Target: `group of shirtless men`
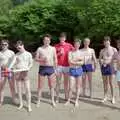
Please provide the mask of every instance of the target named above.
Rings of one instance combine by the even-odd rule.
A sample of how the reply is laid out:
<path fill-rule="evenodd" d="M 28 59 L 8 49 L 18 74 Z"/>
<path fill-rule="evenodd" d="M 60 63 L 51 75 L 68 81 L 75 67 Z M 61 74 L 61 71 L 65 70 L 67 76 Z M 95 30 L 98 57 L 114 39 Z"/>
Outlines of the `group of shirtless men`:
<path fill-rule="evenodd" d="M 78 107 L 79 105 L 79 101 L 80 93 L 82 96 L 86 96 L 86 81 L 88 81 L 89 93 L 89 97 L 92 98 L 92 73 L 96 71 L 96 68 L 99 63 L 100 65 L 104 89 L 104 97 L 101 102 L 107 101 L 108 86 L 110 86 L 111 96 L 111 101 L 114 105 L 115 101 L 112 82 L 114 74 L 118 84 L 119 92 L 120 94 L 120 40 L 117 40 L 117 44 L 118 50 L 110 45 L 111 40 L 109 36 L 105 36 L 103 41 L 104 47 L 100 52 L 99 59 L 98 63 L 96 58 L 94 49 L 89 47 L 90 43 L 90 39 L 86 37 L 83 41 L 84 48 L 80 49 L 81 43 L 82 42 L 79 38 L 75 38 L 73 46 L 69 43 L 65 42 L 67 38 L 65 33 L 61 33 L 59 39 L 60 42 L 54 46 L 54 47 L 50 45 L 51 41 L 51 35 L 47 34 L 43 37 L 43 46 L 39 47 L 36 52 L 35 61 L 39 63 L 38 80 L 38 99 L 36 105 L 38 108 L 40 105 L 41 95 L 44 82 L 47 76 L 50 91 L 51 99 L 51 104 L 55 107 L 59 100 L 60 87 L 61 83 L 61 79 L 63 78 L 64 84 L 64 90 L 66 103 L 64 104 L 67 105 L 71 103 L 74 89 L 75 87 L 75 106 Z M 12 96 L 12 100 L 15 104 L 16 100 L 16 90 L 15 83 L 16 83 L 19 101 L 20 101 L 19 109 L 23 108 L 22 92 L 23 84 L 26 91 L 26 96 L 28 104 L 28 111 L 30 112 L 32 111 L 31 104 L 31 96 L 30 81 L 28 75 L 28 73 L 32 67 L 33 61 L 31 53 L 25 50 L 24 45 L 22 41 L 17 41 L 15 46 L 18 51 L 16 54 L 8 48 L 9 46 L 8 40 L 1 40 L 0 63 L 0 106 L 2 106 L 4 98 L 4 89 L 6 81 L 8 80 L 10 89 Z M 115 67 L 115 63 L 116 65 L 118 67 Z M 82 87 L 82 92 L 80 91 Z"/>

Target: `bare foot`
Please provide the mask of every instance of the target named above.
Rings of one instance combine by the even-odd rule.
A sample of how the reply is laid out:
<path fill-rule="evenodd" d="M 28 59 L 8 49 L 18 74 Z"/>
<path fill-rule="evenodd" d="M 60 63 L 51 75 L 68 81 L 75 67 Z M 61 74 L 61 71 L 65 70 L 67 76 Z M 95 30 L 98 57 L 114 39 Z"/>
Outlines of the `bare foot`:
<path fill-rule="evenodd" d="M 107 97 L 103 97 L 105 98 L 101 101 L 103 103 L 107 101 Z"/>
<path fill-rule="evenodd" d="M 37 101 L 36 107 L 39 108 L 40 106 L 40 101 Z"/>
<path fill-rule="evenodd" d="M 79 102 L 77 100 L 75 103 L 75 107 L 79 107 Z"/>
<path fill-rule="evenodd" d="M 54 107 L 56 107 L 56 104 L 53 100 L 52 105 Z"/>
<path fill-rule="evenodd" d="M 68 101 L 63 105 L 67 106 L 70 105 L 70 101 Z"/>
<path fill-rule="evenodd" d="M 18 107 L 18 111 L 19 110 L 23 108 L 23 104 L 22 104 Z"/>
<path fill-rule="evenodd" d="M 111 103 L 112 101 L 112 104 L 115 104 L 115 98 L 113 96 Z"/>
<path fill-rule="evenodd" d="M 56 103 L 59 103 L 59 98 L 56 98 Z"/>
<path fill-rule="evenodd" d="M 31 106 L 28 106 L 28 112 L 32 112 L 32 110 Z"/>

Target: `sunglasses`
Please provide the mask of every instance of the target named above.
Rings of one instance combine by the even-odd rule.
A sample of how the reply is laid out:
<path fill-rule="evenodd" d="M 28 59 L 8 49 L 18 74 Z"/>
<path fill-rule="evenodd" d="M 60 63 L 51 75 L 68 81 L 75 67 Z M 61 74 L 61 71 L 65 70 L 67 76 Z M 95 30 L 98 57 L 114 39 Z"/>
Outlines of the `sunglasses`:
<path fill-rule="evenodd" d="M 7 46 L 9 44 L 1 44 L 1 46 Z"/>

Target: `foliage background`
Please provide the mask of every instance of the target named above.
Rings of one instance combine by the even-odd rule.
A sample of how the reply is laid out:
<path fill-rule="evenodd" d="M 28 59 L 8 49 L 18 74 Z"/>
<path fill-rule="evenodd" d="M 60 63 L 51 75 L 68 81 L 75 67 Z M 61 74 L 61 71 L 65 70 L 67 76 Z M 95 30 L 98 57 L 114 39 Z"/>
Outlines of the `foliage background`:
<path fill-rule="evenodd" d="M 10 39 L 12 43 L 17 40 L 20 39 L 24 40 L 24 41 L 28 47 L 29 48 L 34 51 L 38 46 L 41 42 L 41 40 L 42 36 L 46 33 L 50 33 L 53 37 L 53 44 L 57 42 L 58 41 L 57 37 L 58 37 L 60 32 L 65 31 L 68 35 L 68 40 L 72 41 L 74 37 L 75 36 L 79 36 L 82 41 L 84 37 L 90 37 L 92 41 L 92 47 L 95 47 L 96 51 L 98 52 L 101 47 L 102 41 L 104 35 L 110 35 L 112 38 L 114 43 L 116 38 L 118 38 L 120 33 L 120 0 L 67 0 L 0 0 L 0 38 L 6 38 Z"/>

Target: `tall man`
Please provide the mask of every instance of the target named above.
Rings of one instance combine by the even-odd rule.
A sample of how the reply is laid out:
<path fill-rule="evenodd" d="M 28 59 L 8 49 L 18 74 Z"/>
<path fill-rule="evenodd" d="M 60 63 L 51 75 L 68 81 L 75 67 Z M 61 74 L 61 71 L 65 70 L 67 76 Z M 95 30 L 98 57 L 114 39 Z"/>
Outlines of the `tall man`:
<path fill-rule="evenodd" d="M 117 51 L 116 48 L 112 47 L 110 44 L 111 40 L 109 36 L 105 36 L 104 39 L 104 46 L 106 47 L 101 50 L 99 58 L 101 69 L 103 81 L 104 91 L 104 99 L 101 101 L 103 102 L 107 101 L 108 85 L 109 83 L 110 87 L 112 100 L 111 102 L 114 104 L 115 102 L 113 90 L 113 85 L 112 83 L 114 71 L 113 73 L 113 66 L 111 64 L 113 56 Z"/>
<path fill-rule="evenodd" d="M 61 33 L 59 38 L 60 42 L 61 43 L 56 44 L 55 46 L 57 54 L 58 64 L 58 66 L 56 70 L 57 72 L 57 76 L 58 80 L 57 78 L 56 90 L 57 98 L 56 102 L 59 102 L 59 97 L 60 85 L 62 76 L 63 74 L 64 80 L 64 84 L 65 98 L 67 101 L 68 97 L 68 88 L 69 90 L 68 81 L 69 66 L 68 59 L 68 54 L 73 48 L 74 47 L 70 44 L 64 41 L 66 41 L 66 35 L 65 33 Z"/>

